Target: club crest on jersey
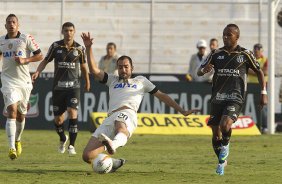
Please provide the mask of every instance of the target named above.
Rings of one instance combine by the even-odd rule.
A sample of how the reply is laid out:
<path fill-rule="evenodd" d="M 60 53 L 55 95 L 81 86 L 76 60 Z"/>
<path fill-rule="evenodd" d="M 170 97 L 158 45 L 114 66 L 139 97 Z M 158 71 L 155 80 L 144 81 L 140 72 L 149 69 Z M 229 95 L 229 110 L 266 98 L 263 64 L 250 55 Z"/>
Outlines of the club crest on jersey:
<path fill-rule="evenodd" d="M 114 88 L 114 89 L 117 88 L 125 88 L 125 87 L 129 88 L 133 88 L 137 89 L 137 85 L 135 84 L 123 83 L 119 83 L 115 85 Z"/>
<path fill-rule="evenodd" d="M 74 56 L 78 56 L 78 51 L 76 50 L 74 50 L 73 53 Z"/>
<path fill-rule="evenodd" d="M 238 55 L 240 56 L 237 56 L 236 60 L 239 64 L 240 63 L 244 62 L 244 56 L 243 55 Z"/>
<path fill-rule="evenodd" d="M 8 49 L 10 49 L 10 51 L 13 47 L 13 43 L 11 43 L 8 45 Z"/>

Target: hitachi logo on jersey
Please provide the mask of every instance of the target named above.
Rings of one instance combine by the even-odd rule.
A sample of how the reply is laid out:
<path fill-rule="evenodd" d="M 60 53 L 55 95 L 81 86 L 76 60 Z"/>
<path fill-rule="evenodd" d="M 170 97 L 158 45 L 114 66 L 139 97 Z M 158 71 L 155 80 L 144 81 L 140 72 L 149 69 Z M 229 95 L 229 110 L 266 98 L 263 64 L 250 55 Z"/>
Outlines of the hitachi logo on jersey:
<path fill-rule="evenodd" d="M 231 74 L 238 74 L 239 76 L 240 72 L 241 71 L 234 69 L 218 69 L 218 73 Z"/>
<path fill-rule="evenodd" d="M 23 52 L 21 51 L 15 52 L 17 51 L 11 51 L 7 52 L 3 52 L 3 57 L 10 57 L 19 56 L 23 56 Z"/>
<path fill-rule="evenodd" d="M 61 68 L 73 68 L 71 69 L 75 68 L 75 63 L 71 62 L 73 63 L 67 62 L 58 62 L 58 67 Z"/>
<path fill-rule="evenodd" d="M 123 88 L 128 87 L 129 88 L 133 88 L 137 89 L 137 85 L 135 84 L 121 83 L 119 83 L 115 85 L 114 88 Z"/>

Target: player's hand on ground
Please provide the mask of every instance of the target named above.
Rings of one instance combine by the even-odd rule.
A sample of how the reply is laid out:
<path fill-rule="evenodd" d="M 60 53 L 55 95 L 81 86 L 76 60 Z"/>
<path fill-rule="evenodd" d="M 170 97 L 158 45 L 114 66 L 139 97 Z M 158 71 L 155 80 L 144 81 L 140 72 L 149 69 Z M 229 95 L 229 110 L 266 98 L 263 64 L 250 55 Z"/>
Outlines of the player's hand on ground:
<path fill-rule="evenodd" d="M 181 113 L 185 116 L 189 116 L 188 115 L 196 113 L 202 111 L 199 109 L 190 109 L 192 110 L 188 110 Z"/>
<path fill-rule="evenodd" d="M 91 47 L 93 43 L 93 39 L 95 38 L 91 38 L 89 31 L 88 33 L 84 33 L 84 31 L 81 35 L 81 37 L 84 43 L 85 47 Z"/>
<path fill-rule="evenodd" d="M 18 57 L 20 56 L 15 56 L 14 58 L 17 63 L 22 64 L 26 64 L 27 63 L 26 58 Z"/>
<path fill-rule="evenodd" d="M 210 64 L 206 65 L 203 69 L 203 72 L 206 73 L 208 73 L 212 71 L 214 67 L 214 65 Z"/>
<path fill-rule="evenodd" d="M 34 72 L 36 73 L 32 74 L 31 78 L 32 80 L 32 82 L 33 84 L 38 77 L 39 75 L 39 72 Z"/>

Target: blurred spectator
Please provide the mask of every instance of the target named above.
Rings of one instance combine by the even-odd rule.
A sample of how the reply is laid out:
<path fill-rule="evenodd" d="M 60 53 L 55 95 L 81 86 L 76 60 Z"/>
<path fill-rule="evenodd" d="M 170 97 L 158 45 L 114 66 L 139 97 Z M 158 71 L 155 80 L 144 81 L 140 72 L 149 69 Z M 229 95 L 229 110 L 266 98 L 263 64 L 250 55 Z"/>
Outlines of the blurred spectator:
<path fill-rule="evenodd" d="M 209 44 L 210 48 L 210 51 L 212 51 L 216 49 L 218 49 L 218 40 L 216 38 L 212 38 L 211 40 L 210 38 L 210 46 Z"/>
<path fill-rule="evenodd" d="M 99 62 L 99 68 L 107 73 L 112 74 L 117 74 L 117 64 L 116 62 L 119 56 L 118 55 L 116 51 L 116 44 L 112 42 L 109 42 L 107 45 L 106 50 L 107 54 L 104 56 L 102 56 Z"/>
<path fill-rule="evenodd" d="M 190 59 L 188 72 L 187 77 L 186 75 L 187 80 L 191 81 L 202 82 L 210 82 L 212 79 L 212 73 L 204 76 L 198 76 L 197 73 L 198 69 L 204 61 L 207 56 L 206 51 L 207 46 L 207 42 L 204 40 L 199 40 L 196 45 L 198 52 L 197 53 L 192 55 Z"/>
<path fill-rule="evenodd" d="M 268 65 L 268 59 L 263 54 L 263 48 L 262 44 L 258 43 L 256 44 L 255 44 L 253 48 L 254 56 L 256 57 L 257 61 L 260 65 L 260 67 L 263 72 L 265 76 L 265 80 L 267 83 Z M 266 133 L 268 132 L 267 125 L 267 106 L 264 106 L 261 112 L 262 113 L 261 120 L 261 131 L 262 133 Z M 248 80 L 249 83 L 254 83 L 259 84 L 256 73 L 253 70 L 249 69 Z"/>

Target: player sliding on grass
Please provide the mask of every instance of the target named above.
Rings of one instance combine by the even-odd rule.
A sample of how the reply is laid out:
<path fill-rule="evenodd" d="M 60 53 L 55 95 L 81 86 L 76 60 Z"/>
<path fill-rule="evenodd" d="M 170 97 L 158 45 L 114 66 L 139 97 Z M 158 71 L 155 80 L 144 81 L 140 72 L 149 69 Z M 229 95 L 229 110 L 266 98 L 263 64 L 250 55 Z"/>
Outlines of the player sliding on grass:
<path fill-rule="evenodd" d="M 101 125 L 96 129 L 85 148 L 83 154 L 83 160 L 88 163 L 91 163 L 94 158 L 100 153 L 106 150 L 109 154 L 113 155 L 118 147 L 124 146 L 132 135 L 137 126 L 137 112 L 140 104 L 145 93 L 150 93 L 169 106 L 173 108 L 185 116 L 187 116 L 194 112 L 198 112 L 198 110 L 184 110 L 173 100 L 166 94 L 162 92 L 146 78 L 142 76 L 131 78 L 133 69 L 132 60 L 129 56 L 121 56 L 117 61 L 118 75 L 109 74 L 99 69 L 96 65 L 92 51 L 93 38 L 90 37 L 90 34 L 82 33 L 81 37 L 82 37 L 86 50 L 88 64 L 90 72 L 94 74 L 99 81 L 105 84 L 109 87 L 109 107 L 108 116 Z M 123 159 L 113 159 L 113 167 L 112 172 L 113 172 L 124 164 L 125 160 Z"/>
<path fill-rule="evenodd" d="M 8 156 L 13 160 L 17 158 L 21 154 L 22 150 L 21 143 L 21 135 L 24 129 L 25 123 L 25 116 L 27 112 L 27 108 L 32 87 L 32 83 L 28 64 L 31 62 L 36 62 L 42 60 L 43 56 L 42 56 L 40 48 L 31 35 L 23 34 L 19 32 L 19 24 L 18 19 L 15 14 L 10 14 L 6 19 L 5 27 L 7 31 L 6 35 L 0 37 L 0 57 L 3 56 L 3 63 L 1 77 L 2 86 L 1 90 L 3 94 L 3 96 L 5 107 L 4 107 L 7 112 L 6 131 L 8 139 L 9 147 L 10 147 Z M 29 56 L 32 52 L 33 56 Z"/>
<path fill-rule="evenodd" d="M 245 98 L 247 86 L 247 76 L 248 68 L 251 68 L 257 75 L 261 89 L 261 93 L 260 106 L 263 107 L 267 102 L 266 84 L 264 79 L 264 75 L 254 55 L 248 50 L 242 47 L 237 44 L 240 35 L 240 31 L 237 25 L 233 24 L 228 24 L 223 31 L 223 37 L 224 47 L 217 50 L 212 51 L 205 61 L 198 70 L 198 75 L 201 76 L 209 72 L 213 69 L 215 71 L 212 82 L 213 83 L 212 87 L 211 108 L 210 117 L 208 124 L 212 129 L 213 136 L 212 137 L 212 142 L 213 148 L 218 158 L 219 163 L 215 172 L 220 175 L 224 175 L 224 168 L 227 164 L 227 158 L 229 154 L 229 143 L 231 136 L 232 129 L 231 128 L 232 124 L 236 121 L 242 109 L 243 103 L 245 102 Z"/>

